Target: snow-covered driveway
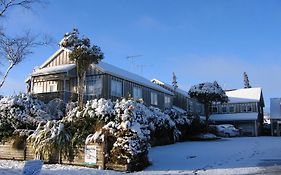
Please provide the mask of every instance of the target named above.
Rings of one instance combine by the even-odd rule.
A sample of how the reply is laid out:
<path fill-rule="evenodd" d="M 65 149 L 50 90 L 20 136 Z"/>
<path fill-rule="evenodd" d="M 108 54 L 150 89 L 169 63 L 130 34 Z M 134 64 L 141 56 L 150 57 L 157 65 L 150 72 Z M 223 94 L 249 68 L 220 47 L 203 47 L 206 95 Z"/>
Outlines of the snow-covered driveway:
<path fill-rule="evenodd" d="M 201 142 L 185 142 L 167 146 L 155 147 L 151 149 L 149 155 L 152 162 L 152 165 L 143 171 L 133 174 L 197 174 L 209 174 L 213 175 L 218 174 L 224 175 L 229 174 L 281 174 L 281 137 L 240 137 L 238 138 L 228 138 L 215 141 Z M 44 165 L 41 175 L 49 175 L 53 174 L 60 175 L 64 175 L 68 174 L 72 175 L 77 174 L 81 175 L 96 174 L 120 174 L 112 171 L 106 171 L 77 167 L 57 165 Z M 0 174 L 4 175 L 21 174 L 23 163 L 14 161 L 10 161 L 0 160 Z"/>

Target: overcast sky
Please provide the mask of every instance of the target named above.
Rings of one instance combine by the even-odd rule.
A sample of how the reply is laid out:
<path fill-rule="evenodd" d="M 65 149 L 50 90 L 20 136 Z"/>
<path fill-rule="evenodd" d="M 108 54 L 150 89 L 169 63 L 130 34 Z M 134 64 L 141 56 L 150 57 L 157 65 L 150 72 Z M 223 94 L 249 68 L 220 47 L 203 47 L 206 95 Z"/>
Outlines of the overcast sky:
<path fill-rule="evenodd" d="M 50 0 L 48 4 L 43 5 L 36 5 L 32 12 L 20 9 L 15 9 L 6 14 L 6 18 L 1 20 L 7 31 L 10 35 L 18 35 L 25 31 L 29 30 L 36 34 L 46 34 L 50 36 L 58 43 L 64 33 L 70 31 L 74 28 L 78 28 L 81 34 L 87 36 L 102 49 L 105 54 L 104 61 L 117 66 L 144 76 L 149 79 L 156 78 L 170 83 L 172 78 L 172 72 L 176 73 L 180 88 L 188 90 L 191 85 L 203 82 L 217 80 L 221 86 L 227 89 L 243 88 L 243 72 L 247 71 L 252 87 L 262 87 L 268 110 L 270 97 L 281 97 L 281 1 L 275 0 L 192 0 L 112 0 L 85 0 L 81 1 L 75 0 Z M 59 46 L 55 44 L 50 46 L 37 48 L 26 60 L 12 71 L 5 85 L 0 91 L 0 93 L 6 95 L 25 90 L 25 78 L 32 72 L 33 68 L 40 65 L 57 50 Z M 126 59 L 126 56 L 143 55 L 134 58 L 134 64 Z"/>

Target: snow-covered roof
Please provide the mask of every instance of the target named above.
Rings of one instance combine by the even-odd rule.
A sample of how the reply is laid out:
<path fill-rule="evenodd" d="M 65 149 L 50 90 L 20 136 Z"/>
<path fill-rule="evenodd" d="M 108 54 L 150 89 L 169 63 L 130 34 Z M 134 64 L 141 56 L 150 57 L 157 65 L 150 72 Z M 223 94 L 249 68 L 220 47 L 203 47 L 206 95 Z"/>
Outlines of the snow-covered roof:
<path fill-rule="evenodd" d="M 102 70 L 101 71 L 111 75 L 119 77 L 126 80 L 131 81 L 138 84 L 146 86 L 158 91 L 163 92 L 167 94 L 174 95 L 171 92 L 153 83 L 147 79 L 136 74 L 129 72 L 125 70 L 112 65 L 101 61 L 102 62 L 98 62 L 100 63 L 96 65 L 98 69 Z"/>
<path fill-rule="evenodd" d="M 62 48 L 61 48 L 58 50 L 45 61 L 40 67 L 41 68 L 45 67 L 48 63 L 52 61 L 55 57 L 63 51 L 65 50 Z"/>
<path fill-rule="evenodd" d="M 174 90 L 174 87 L 171 85 L 163 82 L 159 80 L 154 78 L 154 79 L 151 80 L 151 82 L 155 82 L 157 84 L 167 87 L 169 89 Z M 188 92 L 183 90 L 179 88 L 176 88 L 175 91 L 180 94 L 186 97 L 189 97 Z"/>
<path fill-rule="evenodd" d="M 258 118 L 258 113 L 233 113 L 231 114 L 212 114 L 210 117 L 211 120 L 218 121 L 238 121 L 243 120 L 241 121 L 257 120 Z"/>
<path fill-rule="evenodd" d="M 259 102 L 261 100 L 262 96 L 262 89 L 259 87 L 255 88 L 247 88 L 234 90 L 230 91 L 226 91 L 226 95 L 228 96 L 229 102 L 227 103 L 237 103 L 254 102 Z"/>
<path fill-rule="evenodd" d="M 101 62 L 96 66 L 101 69 L 100 70 L 104 72 L 133 82 L 146 86 L 158 91 L 163 92 L 170 95 L 174 95 L 171 92 L 161 87 L 138 75 L 127 71 L 117 67 L 104 62 Z M 54 59 L 55 59 L 57 55 L 61 53 L 63 51 L 71 52 L 70 50 L 63 47 L 62 47 L 57 51 L 44 62 L 40 67 L 40 69 L 32 73 L 32 76 L 37 75 L 41 75 L 53 73 L 59 73 L 61 72 L 55 72 L 58 71 L 66 72 L 62 70 L 65 68 L 69 68 L 67 66 L 61 65 L 61 67 L 57 66 L 45 68 L 44 67 L 50 62 Z M 67 65 L 71 65 L 76 66 L 72 64 L 67 64 Z"/>
<path fill-rule="evenodd" d="M 77 66 L 74 64 L 67 64 L 63 65 L 55 66 L 43 68 L 40 69 L 40 68 L 34 71 L 31 75 L 34 76 L 45 75 L 58 73 L 62 73 L 67 72 L 75 68 Z"/>

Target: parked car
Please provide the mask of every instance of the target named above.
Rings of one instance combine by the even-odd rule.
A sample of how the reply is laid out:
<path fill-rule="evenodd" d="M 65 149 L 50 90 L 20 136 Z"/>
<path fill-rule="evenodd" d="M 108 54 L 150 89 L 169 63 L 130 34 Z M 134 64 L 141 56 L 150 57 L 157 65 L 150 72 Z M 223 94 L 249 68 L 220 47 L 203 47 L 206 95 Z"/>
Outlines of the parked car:
<path fill-rule="evenodd" d="M 219 136 L 224 137 L 235 137 L 240 135 L 240 134 L 239 130 L 232 125 L 230 124 L 223 124 L 219 125 L 210 125 L 210 132 L 211 132 Z"/>

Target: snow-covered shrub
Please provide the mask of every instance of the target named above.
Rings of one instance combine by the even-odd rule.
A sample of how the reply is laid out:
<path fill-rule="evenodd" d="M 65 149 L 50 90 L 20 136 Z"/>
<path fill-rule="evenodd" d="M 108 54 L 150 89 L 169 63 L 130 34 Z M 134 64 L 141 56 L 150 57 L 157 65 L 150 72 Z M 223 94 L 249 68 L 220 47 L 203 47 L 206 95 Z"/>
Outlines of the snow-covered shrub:
<path fill-rule="evenodd" d="M 57 117 L 48 113 L 48 108 L 45 103 L 32 96 L 31 95 L 22 93 L 22 94 L 5 97 L 3 97 L 0 101 L 0 140 L 3 140 L 5 136 L 6 137 L 11 136 L 12 133 L 17 129 L 35 129 L 37 125 L 41 122 L 45 122 L 49 120 L 55 119 Z"/>
<path fill-rule="evenodd" d="M 177 130 L 175 122 L 172 120 L 170 116 L 162 112 L 161 111 L 159 108 L 153 107 L 152 106 L 148 108 L 151 112 L 151 115 L 148 116 L 148 120 L 151 125 L 149 125 L 154 127 L 149 129 L 151 129 L 151 138 L 152 145 L 161 145 L 175 142 L 180 133 Z"/>
<path fill-rule="evenodd" d="M 75 107 L 75 104 L 71 103 L 68 105 L 67 106 L 67 114 L 66 118 L 69 120 L 73 120 L 76 118 L 83 118 L 87 117 L 95 119 L 97 121 L 106 123 L 110 121 L 114 120 L 115 116 L 114 105 L 111 101 L 112 100 L 106 100 L 102 98 L 98 100 L 96 99 L 88 101 L 83 109 L 79 111 L 77 107 Z"/>
<path fill-rule="evenodd" d="M 55 117 L 55 119 L 61 119 L 65 116 L 66 112 L 66 105 L 64 101 L 58 98 L 57 98 L 55 99 L 54 99 L 48 102 L 47 106 L 47 110 L 48 114 L 49 114 Z"/>
<path fill-rule="evenodd" d="M 163 112 L 168 115 L 171 119 L 175 123 L 176 127 L 174 130 L 174 140 L 177 141 L 186 139 L 191 122 L 187 115 L 187 114 L 173 108 L 172 109 L 168 109 Z"/>
<path fill-rule="evenodd" d="M 72 149 L 69 146 L 71 142 L 70 142 L 72 137 L 70 132 L 66 129 L 64 124 L 63 121 L 62 121 L 50 120 L 52 121 L 48 121 L 44 126 L 43 123 L 40 123 L 34 133 L 30 135 L 28 139 L 31 143 L 36 155 L 39 156 L 45 156 L 49 157 L 55 152 L 59 150 L 63 150 L 68 153 L 68 149 Z"/>
<path fill-rule="evenodd" d="M 147 156 L 149 145 L 150 136 L 150 132 L 147 118 L 146 111 L 150 113 L 148 108 L 146 108 L 143 104 L 130 100 L 124 100 L 117 101 L 114 108 L 115 112 L 115 120 L 108 123 L 99 131 L 92 135 L 89 135 L 86 141 L 87 143 L 94 142 L 103 142 L 106 137 L 107 140 L 110 136 L 112 138 L 109 144 L 107 142 L 109 153 L 108 158 L 111 163 L 122 164 L 129 164 L 133 165 L 137 169 L 141 169 L 148 164 L 148 160 Z"/>
<path fill-rule="evenodd" d="M 197 115 L 194 115 L 190 117 L 191 122 L 190 127 L 189 136 L 191 136 L 191 137 L 198 134 L 205 133 L 206 129 L 206 125 L 205 120 L 204 120 Z"/>

